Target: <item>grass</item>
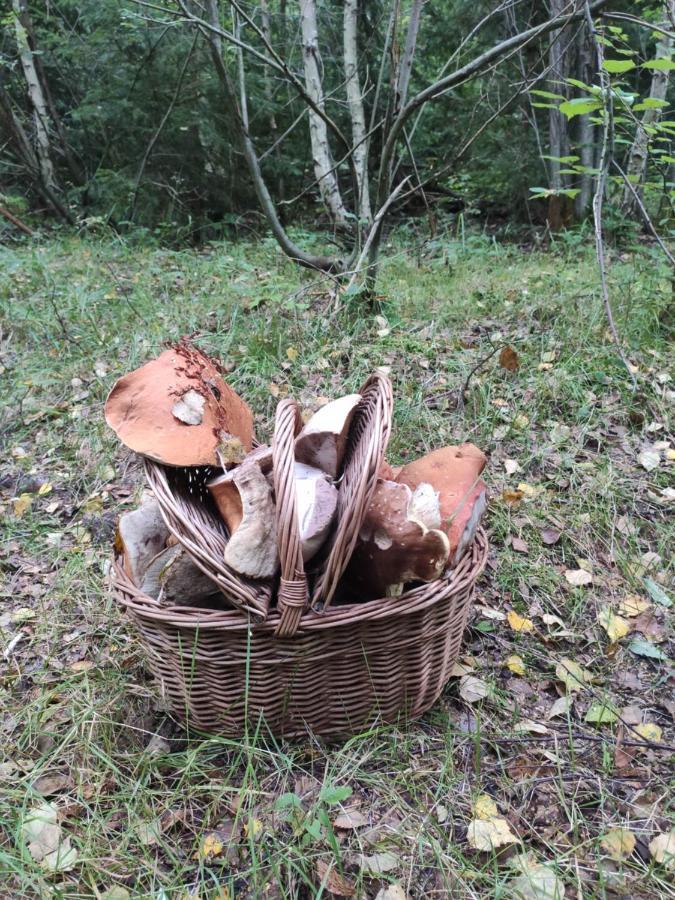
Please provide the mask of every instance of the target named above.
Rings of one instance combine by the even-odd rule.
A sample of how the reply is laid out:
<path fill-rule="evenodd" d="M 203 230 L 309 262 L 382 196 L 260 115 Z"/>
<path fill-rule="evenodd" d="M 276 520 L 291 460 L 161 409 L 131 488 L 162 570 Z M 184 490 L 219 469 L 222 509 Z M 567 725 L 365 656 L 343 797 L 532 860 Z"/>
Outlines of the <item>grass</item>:
<path fill-rule="evenodd" d="M 647 579 L 672 595 L 673 530 L 666 516 L 674 466 L 663 444 L 659 466 L 648 473 L 637 461 L 641 449 L 669 439 L 673 356 L 667 327 L 672 311 L 670 274 L 648 248 L 612 255 L 610 285 L 618 325 L 641 387 L 635 396 L 607 334 L 591 250 L 574 234 L 547 251 L 526 252 L 473 236 L 458 241 L 446 236 L 412 251 L 401 237 L 390 246 L 383 272 L 381 317 L 364 315 L 353 297 L 337 305 L 328 285 L 290 265 L 271 244 L 225 244 L 183 253 L 73 237 L 0 249 L 2 324 L 0 352 L 3 435 L 0 647 L 8 654 L 0 687 L 0 894 L 14 898 L 330 897 L 322 863 L 349 878 L 357 897 L 373 897 L 388 885 L 398 885 L 411 897 L 515 897 L 518 873 L 539 861 L 572 896 L 673 897 L 667 871 L 651 857 L 647 844 L 671 825 L 673 711 L 668 653 L 669 611 L 652 600 Z M 188 735 L 172 722 L 143 666 L 143 651 L 104 587 L 115 518 L 138 499 L 143 482 L 138 465 L 103 426 L 102 404 L 113 381 L 186 332 L 233 367 L 230 380 L 256 410 L 258 435 L 268 436 L 277 400 L 289 392 L 305 405 L 355 388 L 376 365 L 389 365 L 396 393 L 395 426 L 389 457 L 395 464 L 444 443 L 471 440 L 489 451 L 491 565 L 481 583 L 464 651 L 465 664 L 491 689 L 485 701 L 463 702 L 454 677 L 436 707 L 413 725 L 375 729 L 336 746 L 313 739 L 281 744 L 263 734 L 242 742 Z M 20 830 L 27 813 L 46 794 L 79 857 L 71 871 L 49 875 L 29 852 Z M 466 840 L 475 800 L 488 793 L 522 843 L 504 853 L 479 853 Z M 605 605 L 615 609 L 631 593 L 652 604 L 627 637 L 611 645 L 596 616 Z M 546 718 L 563 688 L 554 668 L 559 659 L 577 660 L 594 678 L 562 718 Z M 507 372 L 493 355 L 471 376 L 463 405 L 458 392 L 478 363 L 504 343 L 516 350 L 520 368 Z M 635 850 L 612 859 L 601 839 L 618 826 L 637 839 Z M 598 725 L 585 721 L 590 706 L 604 700 L 620 711 L 622 720 Z M 343 809 L 359 809 L 365 824 L 345 830 L 331 824 Z M 659 725 L 661 743 L 639 744 L 638 723 Z M 593 584 L 573 588 L 563 572 L 591 569 Z M 512 609 L 534 625 L 532 632 L 515 632 L 504 617 Z M 650 642 L 662 659 L 641 656 L 628 649 L 634 639 Z M 505 664 L 519 655 L 526 674 L 517 675 Z M 561 533 L 554 545 L 543 542 L 545 528 Z"/>

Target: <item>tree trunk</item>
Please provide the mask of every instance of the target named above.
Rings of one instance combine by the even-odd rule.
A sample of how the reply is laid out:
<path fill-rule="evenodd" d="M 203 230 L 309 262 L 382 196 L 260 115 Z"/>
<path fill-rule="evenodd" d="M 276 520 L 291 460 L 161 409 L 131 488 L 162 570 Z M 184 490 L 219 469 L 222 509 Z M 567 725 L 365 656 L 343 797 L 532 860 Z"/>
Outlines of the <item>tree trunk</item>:
<path fill-rule="evenodd" d="M 559 192 L 566 188 L 566 181 L 561 172 L 562 166 L 558 158 L 569 154 L 569 143 L 567 119 L 557 108 L 550 108 L 549 113 L 549 144 L 551 160 L 549 162 L 549 189 L 554 192 L 549 199 L 548 222 L 552 231 L 559 231 L 565 223 L 568 199 Z M 550 84 L 549 89 L 554 93 L 567 93 L 564 83 L 568 70 L 568 42 L 566 29 L 552 31 L 549 49 Z M 567 0 L 550 0 L 550 17 L 560 16 L 568 5 Z"/>
<path fill-rule="evenodd" d="M 626 168 L 626 174 L 641 200 L 642 198 L 647 169 L 649 149 L 649 138 L 648 129 L 660 119 L 662 108 L 646 109 L 641 121 L 638 125 L 633 143 L 629 152 Z M 669 81 L 669 70 L 653 70 L 649 99 L 665 100 Z M 625 185 L 621 204 L 622 212 L 633 217 L 639 214 L 638 203 L 629 188 Z M 656 58 L 669 58 L 673 48 L 673 41 L 671 36 L 661 35 L 656 47 Z M 664 5 L 664 16 L 672 18 L 675 13 L 675 0 L 668 0 Z"/>
<path fill-rule="evenodd" d="M 265 99 L 269 111 L 268 119 L 272 144 L 276 145 L 273 152 L 277 170 L 276 175 L 276 186 L 279 201 L 283 201 L 285 193 L 284 188 L 284 180 L 282 172 L 282 161 L 280 148 L 277 144 L 279 136 L 278 125 L 274 111 L 275 105 L 272 87 L 272 82 L 269 69 L 265 68 L 263 72 L 263 87 Z M 267 41 L 272 46 L 272 31 L 268 0 L 261 0 L 260 4 L 261 14 L 261 27 Z"/>
<path fill-rule="evenodd" d="M 28 12 L 25 0 L 12 0 L 15 23 L 15 35 L 22 68 L 26 82 L 29 99 L 32 106 L 35 134 L 35 147 L 41 178 L 46 188 L 53 192 L 56 188 L 56 182 L 53 164 L 51 159 L 49 130 L 50 122 L 47 105 L 44 94 L 28 39 Z"/>
<path fill-rule="evenodd" d="M 358 207 L 359 217 L 362 223 L 369 224 L 372 218 L 369 191 L 367 149 L 365 115 L 358 70 L 357 26 L 358 8 L 358 0 L 344 0 L 344 25 L 343 29 L 344 45 L 344 60 L 347 98 L 350 113 L 352 130 L 353 155 L 358 177 L 359 198 Z"/>
<path fill-rule="evenodd" d="M 313 110 L 309 109 L 310 136 L 314 170 L 322 200 L 334 225 L 345 229 L 349 227 L 348 215 L 341 197 L 336 172 L 329 145 L 326 122 Z M 324 110 L 324 100 L 320 70 L 320 64 L 316 10 L 314 0 L 300 0 L 300 13 L 302 34 L 305 83 L 307 93 L 320 109 Z"/>
<path fill-rule="evenodd" d="M 593 75 L 593 54 L 592 39 L 587 24 L 583 23 L 578 32 L 577 47 L 577 79 L 588 84 L 592 83 Z M 592 124 L 590 115 L 586 114 L 579 117 L 578 132 L 578 146 L 581 165 L 590 169 L 594 168 L 595 157 L 594 144 L 596 127 Z M 593 175 L 587 172 L 582 174 L 579 184 L 580 189 L 574 200 L 575 208 L 575 217 L 577 221 L 583 220 L 589 212 L 593 193 Z"/>

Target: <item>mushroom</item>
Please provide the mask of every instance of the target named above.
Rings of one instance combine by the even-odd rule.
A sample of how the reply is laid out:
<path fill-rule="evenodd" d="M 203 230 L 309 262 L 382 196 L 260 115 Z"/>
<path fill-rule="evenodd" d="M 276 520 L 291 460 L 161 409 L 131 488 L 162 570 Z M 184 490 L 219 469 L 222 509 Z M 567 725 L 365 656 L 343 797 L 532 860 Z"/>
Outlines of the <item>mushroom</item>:
<path fill-rule="evenodd" d="M 139 585 L 150 561 L 163 549 L 169 536 L 169 532 L 161 515 L 158 503 L 146 497 L 139 508 L 121 515 L 118 523 L 115 542 L 117 552 L 124 556 L 124 569 L 135 584 Z"/>
<path fill-rule="evenodd" d="M 350 425 L 355 411 L 362 398 L 360 394 L 350 394 L 325 404 L 307 422 L 295 440 L 295 457 L 298 462 L 321 469 L 333 478 L 337 477 L 343 460 L 348 438 Z"/>
<path fill-rule="evenodd" d="M 440 577 L 448 562 L 449 542 L 445 533 L 434 526 L 441 522 L 438 497 L 429 484 L 422 484 L 413 492 L 408 485 L 385 480 L 379 480 L 359 534 L 359 539 L 347 571 L 347 577 L 355 585 L 378 597 L 400 595 L 406 583 L 413 581 L 429 582 Z"/>
<path fill-rule="evenodd" d="M 450 544 L 449 565 L 455 567 L 473 540 L 479 523 L 487 505 L 486 485 L 479 477 L 487 462 L 485 455 L 471 443 L 458 446 L 443 447 L 403 467 L 397 477 L 397 481 L 414 489 L 423 483 L 430 484 L 439 495 L 441 520 L 440 528 L 447 534 Z"/>
<path fill-rule="evenodd" d="M 219 465 L 219 448 L 224 448 L 227 459 L 234 461 L 251 449 L 253 434 L 253 420 L 251 411 L 241 398 L 224 382 L 215 363 L 187 341 L 181 341 L 155 359 L 121 378 L 114 385 L 106 401 L 105 420 L 127 447 L 163 464 L 175 466 Z"/>
<path fill-rule="evenodd" d="M 211 579 L 198 568 L 184 548 L 176 544 L 166 547 L 151 559 L 140 582 L 140 589 L 146 594 L 159 601 L 161 605 L 173 605 L 198 606 L 204 603 L 207 599 L 218 596 L 219 592 Z"/>
<path fill-rule="evenodd" d="M 233 479 L 233 469 L 218 476 L 207 483 L 207 487 L 230 534 L 234 532 L 241 522 L 243 514 L 243 508 L 240 493 Z M 272 449 L 266 445 L 261 445 L 247 454 L 241 465 L 257 465 L 268 480 L 271 486 L 272 460 Z"/>
<path fill-rule="evenodd" d="M 336 510 L 338 492 L 324 471 L 301 463 L 296 462 L 294 468 L 296 492 L 296 512 L 304 563 L 309 560 L 318 552 L 328 535 Z"/>
<path fill-rule="evenodd" d="M 221 481 L 220 491 L 227 484 L 228 499 L 224 507 L 228 511 L 230 536 L 225 549 L 224 558 L 226 563 L 239 573 L 254 578 L 264 579 L 273 577 L 277 567 L 277 554 L 275 512 L 271 486 L 258 465 L 253 463 L 239 465 Z M 238 501 L 228 482 L 233 486 L 239 497 Z M 242 509 L 239 517 L 237 501 Z"/>

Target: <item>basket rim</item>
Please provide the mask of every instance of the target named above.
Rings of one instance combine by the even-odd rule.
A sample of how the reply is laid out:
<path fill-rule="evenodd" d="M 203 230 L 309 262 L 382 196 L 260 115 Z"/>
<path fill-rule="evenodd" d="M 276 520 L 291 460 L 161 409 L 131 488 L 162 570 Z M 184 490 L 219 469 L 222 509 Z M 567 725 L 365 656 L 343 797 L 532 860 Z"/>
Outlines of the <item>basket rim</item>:
<path fill-rule="evenodd" d="M 446 577 L 414 588 L 397 597 L 378 598 L 362 602 L 327 607 L 322 611 L 306 610 L 301 619 L 296 634 L 353 626 L 362 622 L 377 621 L 393 617 L 402 617 L 421 610 L 475 583 L 485 567 L 489 547 L 487 536 L 483 528 L 479 528 L 470 548 L 456 568 L 452 569 Z M 164 607 L 136 587 L 122 567 L 120 560 L 115 560 L 111 572 L 112 589 L 119 604 L 141 618 L 166 626 L 199 630 L 237 630 L 275 633 L 281 614 L 275 607 L 264 621 L 255 621 L 255 617 L 242 610 L 229 609 L 207 610 L 189 606 L 176 606 Z"/>

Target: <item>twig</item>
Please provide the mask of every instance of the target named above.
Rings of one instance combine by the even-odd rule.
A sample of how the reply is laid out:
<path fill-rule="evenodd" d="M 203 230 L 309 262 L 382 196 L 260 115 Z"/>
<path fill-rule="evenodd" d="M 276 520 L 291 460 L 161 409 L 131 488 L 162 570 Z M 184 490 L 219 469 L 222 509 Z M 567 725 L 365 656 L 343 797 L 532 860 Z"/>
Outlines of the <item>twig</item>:
<path fill-rule="evenodd" d="M 612 163 L 623 179 L 626 186 L 630 191 L 639 209 L 648 228 L 665 254 L 671 265 L 675 266 L 675 258 L 657 232 L 638 192 L 616 160 L 612 160 Z"/>
<path fill-rule="evenodd" d="M 34 234 L 33 230 L 7 209 L 4 206 L 0 205 L 0 214 L 21 231 L 28 236 L 32 236 Z"/>
<path fill-rule="evenodd" d="M 470 371 L 458 394 L 457 406 L 458 410 L 462 411 L 464 407 L 464 396 L 468 389 L 470 381 L 474 374 L 486 363 L 501 349 L 503 345 L 498 345 L 493 347 L 490 353 L 479 361 Z"/>
<path fill-rule="evenodd" d="M 611 88 L 609 76 L 603 66 L 604 56 L 604 49 L 598 38 L 593 22 L 589 0 L 586 0 L 585 8 L 589 31 L 593 39 L 596 51 L 597 66 L 604 106 L 602 145 L 595 191 L 592 203 L 596 250 L 604 307 L 611 334 L 621 360 L 631 379 L 633 391 L 637 389 L 637 381 L 622 347 L 614 319 L 607 285 L 606 264 L 602 219 L 604 197 L 607 175 L 611 157 L 611 136 L 613 124 Z"/>

